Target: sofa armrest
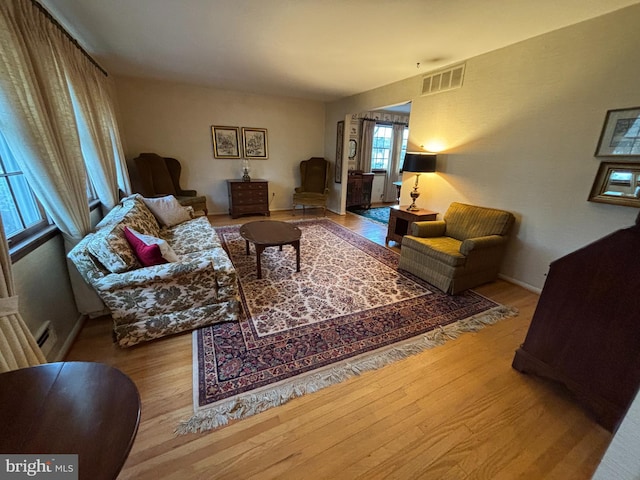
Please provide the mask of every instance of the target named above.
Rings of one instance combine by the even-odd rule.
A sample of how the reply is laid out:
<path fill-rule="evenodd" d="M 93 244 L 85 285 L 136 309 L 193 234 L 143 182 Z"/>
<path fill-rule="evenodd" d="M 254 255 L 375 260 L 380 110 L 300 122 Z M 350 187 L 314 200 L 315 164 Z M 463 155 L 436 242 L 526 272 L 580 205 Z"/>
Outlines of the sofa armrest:
<path fill-rule="evenodd" d="M 420 221 L 412 223 L 411 228 L 411 233 L 413 236 L 426 238 L 427 237 L 439 237 L 445 235 L 446 227 L 446 223 L 442 220 L 437 220 L 435 221 Z"/>
<path fill-rule="evenodd" d="M 504 244 L 507 240 L 507 236 L 493 235 L 488 236 L 477 237 L 464 240 L 460 247 L 460 253 L 466 256 L 473 251 L 490 248 Z"/>
<path fill-rule="evenodd" d="M 182 190 L 182 189 L 175 193 L 177 193 L 177 195 L 182 196 L 193 197 L 197 196 L 197 191 L 195 190 Z"/>
<path fill-rule="evenodd" d="M 114 273 L 106 275 L 100 279 L 94 280 L 93 285 L 98 291 L 113 291 L 125 288 L 132 288 L 157 284 L 163 284 L 170 280 L 175 280 L 178 278 L 192 275 L 209 270 L 213 271 L 212 259 L 206 257 L 198 260 L 174 262 L 142 268 L 122 273 Z"/>
<path fill-rule="evenodd" d="M 237 286 L 237 272 L 230 259 L 222 247 L 218 247 L 211 250 L 215 253 L 212 257 L 212 261 L 216 274 L 216 281 L 219 286 Z"/>

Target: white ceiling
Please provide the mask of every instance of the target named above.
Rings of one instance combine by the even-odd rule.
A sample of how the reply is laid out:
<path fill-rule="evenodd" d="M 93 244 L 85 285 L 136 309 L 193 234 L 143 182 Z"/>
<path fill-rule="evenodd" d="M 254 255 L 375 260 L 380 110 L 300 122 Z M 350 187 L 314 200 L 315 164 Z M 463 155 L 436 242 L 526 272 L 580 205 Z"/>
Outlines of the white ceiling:
<path fill-rule="evenodd" d="M 640 0 L 39 0 L 110 74 L 162 79 L 265 94 L 282 95 L 329 101 L 368 90 L 423 73 L 572 24 L 634 4 Z"/>

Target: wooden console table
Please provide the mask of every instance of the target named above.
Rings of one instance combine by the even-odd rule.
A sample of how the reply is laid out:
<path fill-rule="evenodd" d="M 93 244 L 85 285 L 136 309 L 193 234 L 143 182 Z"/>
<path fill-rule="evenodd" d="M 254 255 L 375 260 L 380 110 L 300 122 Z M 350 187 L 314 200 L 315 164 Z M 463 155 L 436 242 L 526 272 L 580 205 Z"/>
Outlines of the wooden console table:
<path fill-rule="evenodd" d="M 269 204 L 268 181 L 260 179 L 253 179 L 249 181 L 244 181 L 240 179 L 227 180 L 229 205 L 229 213 L 233 219 L 243 215 L 252 215 L 263 214 L 270 217 Z"/>
<path fill-rule="evenodd" d="M 137 388 L 130 378 L 120 371 L 105 364 L 89 362 L 60 362 L 20 369 L 0 374 L 0 423 L 4 432 L 0 436 L 0 452 L 7 454 L 78 454 L 78 470 L 80 479 L 116 479 L 131 449 L 138 429 L 141 403 Z"/>
<path fill-rule="evenodd" d="M 387 235 L 385 242 L 387 245 L 390 241 L 394 241 L 400 244 L 403 236 L 408 234 L 412 223 L 419 221 L 429 221 L 436 220 L 437 216 L 437 212 L 423 209 L 412 211 L 407 211 L 408 205 L 401 206 L 396 205 L 390 207 L 390 212 Z"/>

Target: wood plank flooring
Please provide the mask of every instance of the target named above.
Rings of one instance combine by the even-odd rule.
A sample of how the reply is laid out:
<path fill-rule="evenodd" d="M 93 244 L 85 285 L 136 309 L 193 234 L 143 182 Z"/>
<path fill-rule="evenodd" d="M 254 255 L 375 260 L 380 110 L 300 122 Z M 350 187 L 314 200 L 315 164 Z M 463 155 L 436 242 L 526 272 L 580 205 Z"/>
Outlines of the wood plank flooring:
<path fill-rule="evenodd" d="M 510 368 L 514 352 L 524 339 L 538 299 L 536 295 L 510 283 L 498 281 L 475 290 L 500 303 L 516 307 L 521 314 L 431 350 L 301 398 L 212 432 L 175 436 L 174 427 L 192 415 L 192 341 L 188 333 L 122 350 L 112 343 L 110 318 L 88 320 L 66 360 L 100 361 L 126 372 L 138 386 L 142 400 L 141 424 L 133 449 L 118 479 L 394 479 L 552 479 L 590 479 L 611 438 L 564 389 L 548 381 L 524 375 Z M 329 218 L 384 246 L 386 227 L 350 214 L 339 216 L 327 212 Z M 247 217 L 233 220 L 225 215 L 209 217 L 213 225 L 243 223 L 260 217 Z M 302 212 L 273 212 L 271 219 L 285 220 L 303 218 Z M 305 219 L 322 213 L 308 210 Z M 389 248 L 400 251 L 393 242 Z"/>

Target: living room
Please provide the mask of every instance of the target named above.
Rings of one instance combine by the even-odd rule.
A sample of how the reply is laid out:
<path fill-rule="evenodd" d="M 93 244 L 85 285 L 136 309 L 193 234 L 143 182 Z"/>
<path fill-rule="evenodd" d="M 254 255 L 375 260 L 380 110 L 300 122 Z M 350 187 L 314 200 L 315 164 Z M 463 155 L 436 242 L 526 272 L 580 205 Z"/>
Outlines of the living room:
<path fill-rule="evenodd" d="M 600 237 L 635 223 L 636 209 L 586 201 L 601 160 L 594 155 L 607 110 L 638 106 L 637 82 L 640 72 L 638 57 L 640 4 L 551 32 L 465 60 L 466 66 L 462 88 L 430 96 L 421 96 L 421 78 L 431 70 L 423 64 L 413 77 L 331 102 L 283 96 L 257 94 L 174 81 L 113 75 L 119 111 L 119 124 L 126 158 L 132 158 L 144 151 L 177 157 L 183 164 L 183 184 L 207 196 L 210 215 L 223 215 L 228 211 L 225 179 L 240 177 L 239 162 L 212 158 L 210 125 L 231 125 L 267 128 L 269 137 L 269 159 L 251 161 L 251 175 L 269 180 L 272 212 L 289 210 L 299 162 L 315 155 L 333 160 L 336 148 L 336 124 L 355 114 L 411 101 L 409 148 L 438 151 L 438 172 L 421 183 L 419 205 L 442 214 L 453 200 L 509 210 L 517 216 L 516 229 L 501 271 L 501 278 L 535 293 L 541 292 L 550 262 Z M 62 239 L 57 236 L 14 264 L 14 273 L 23 316 L 33 334 L 39 330 L 42 318 L 50 318 L 59 338 L 50 353 L 50 361 L 64 355 L 81 327 L 67 278 Z M 345 183 L 331 182 L 330 211 L 344 215 Z M 403 189 L 402 203 L 408 203 L 410 189 Z"/>

